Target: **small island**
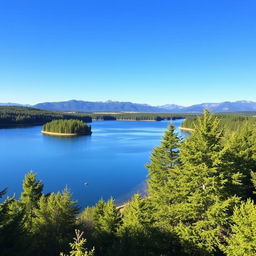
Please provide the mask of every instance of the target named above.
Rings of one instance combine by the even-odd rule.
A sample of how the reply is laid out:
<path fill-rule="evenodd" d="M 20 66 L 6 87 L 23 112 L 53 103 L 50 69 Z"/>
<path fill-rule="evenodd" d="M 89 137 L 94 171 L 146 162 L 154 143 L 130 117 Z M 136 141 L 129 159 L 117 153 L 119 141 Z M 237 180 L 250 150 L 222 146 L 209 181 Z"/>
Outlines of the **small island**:
<path fill-rule="evenodd" d="M 45 124 L 43 127 L 42 133 L 46 135 L 55 136 L 71 137 L 75 136 L 86 135 L 90 135 L 92 134 L 91 130 L 91 126 L 89 126 L 82 121 L 80 120 L 71 119 L 69 120 L 54 120 Z"/>

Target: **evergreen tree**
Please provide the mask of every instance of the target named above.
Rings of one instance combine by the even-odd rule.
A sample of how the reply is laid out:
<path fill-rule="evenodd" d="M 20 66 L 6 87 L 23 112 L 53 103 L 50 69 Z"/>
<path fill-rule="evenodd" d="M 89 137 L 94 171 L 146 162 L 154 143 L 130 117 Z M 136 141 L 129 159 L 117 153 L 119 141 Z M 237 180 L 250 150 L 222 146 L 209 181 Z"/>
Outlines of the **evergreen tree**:
<path fill-rule="evenodd" d="M 191 137 L 187 139 L 181 147 L 181 158 L 182 164 L 179 168 L 178 177 L 176 181 L 178 193 L 174 195 L 175 206 L 172 210 L 176 216 L 178 223 L 175 229 L 180 236 L 181 240 L 185 241 L 184 247 L 187 241 L 193 244 L 187 249 L 190 253 L 206 255 L 215 251 L 219 251 L 219 246 L 223 239 L 222 235 L 228 226 L 233 207 L 239 200 L 235 195 L 231 193 L 233 184 L 238 184 L 241 177 L 239 173 L 230 172 L 230 170 L 224 162 L 225 150 L 223 143 L 223 132 L 219 125 L 219 120 L 206 110 L 203 116 L 198 118 L 194 131 Z"/>
<path fill-rule="evenodd" d="M 186 139 L 186 141 L 182 144 L 181 151 L 181 156 L 182 162 L 189 163 L 194 166 L 200 165 L 204 165 L 211 168 L 220 164 L 221 156 L 223 148 L 222 141 L 223 135 L 223 131 L 220 127 L 219 123 L 219 119 L 211 114 L 208 110 L 205 110 L 203 116 L 199 116 L 195 124 L 194 123 L 195 130 L 190 137 Z"/>
<path fill-rule="evenodd" d="M 38 203 L 40 198 L 42 195 L 43 185 L 41 181 L 37 181 L 36 178 L 36 174 L 31 171 L 29 173 L 25 175 L 25 178 L 23 182 L 23 191 L 21 194 L 21 202 L 25 207 L 25 226 L 30 230 L 32 227 L 32 223 L 33 219 L 35 216 L 35 211 L 38 207 Z"/>
<path fill-rule="evenodd" d="M 151 155 L 150 163 L 147 166 L 149 172 L 148 177 L 149 175 L 148 184 L 148 192 L 150 199 L 152 205 L 154 209 L 152 212 L 152 217 L 157 215 L 157 221 L 159 224 L 159 216 L 163 210 L 165 212 L 164 207 L 169 200 L 169 196 L 166 192 L 165 188 L 169 177 L 174 170 L 175 166 L 179 164 L 179 149 L 181 141 L 180 140 L 175 132 L 175 129 L 173 125 L 170 125 L 164 135 L 160 146 L 156 147 Z"/>
<path fill-rule="evenodd" d="M 153 225 L 153 221 L 151 215 L 152 211 L 152 207 L 151 202 L 148 198 L 142 198 L 139 194 L 135 194 L 130 202 L 126 204 L 122 213 L 123 216 L 122 220 L 122 224 L 118 231 L 118 239 L 114 249 L 115 255 L 126 256 L 132 255 L 136 256 L 161 255 L 177 255 L 177 250 L 173 253 L 174 252 L 171 241 L 172 243 L 174 241 L 174 237 L 169 234 L 163 232 Z"/>
<path fill-rule="evenodd" d="M 76 236 L 73 243 L 70 243 L 70 245 L 71 249 L 72 249 L 68 255 L 61 253 L 60 256 L 93 256 L 94 254 L 94 247 L 93 249 L 89 251 L 85 248 L 86 241 L 87 240 L 82 237 L 83 236 L 83 232 L 79 231 L 80 230 L 75 230 Z"/>
<path fill-rule="evenodd" d="M 140 194 L 135 194 L 131 200 L 131 201 L 126 204 L 123 211 L 122 224 L 120 230 L 123 230 L 127 228 L 129 229 L 131 228 L 135 230 L 139 230 L 143 228 L 145 225 L 143 224 L 150 224 L 151 220 L 145 213 L 147 211 L 147 207 L 146 200 L 142 198 Z"/>
<path fill-rule="evenodd" d="M 247 202 L 243 202 L 240 206 L 235 208 L 234 214 L 232 218 L 233 222 L 231 235 L 227 239 L 227 246 L 221 247 L 227 256 L 254 256 L 256 253 L 256 207 L 252 201 L 248 200 Z"/>
<path fill-rule="evenodd" d="M 97 222 L 99 217 L 103 216 L 104 215 L 104 211 L 106 204 L 106 202 L 102 199 L 100 199 L 97 203 L 94 208 L 94 216 L 95 222 Z"/>
<path fill-rule="evenodd" d="M 17 202 L 12 198 L 6 198 L 3 203 L 0 203 L 0 248 L 1 256 L 9 256 L 27 255 L 27 248 L 28 246 L 26 238 L 28 237 L 24 229 L 23 221 L 24 217 L 24 209 L 18 207 Z M 6 189 L 0 192 L 0 199 L 5 194 L 7 190 Z"/>
<path fill-rule="evenodd" d="M 203 116 L 199 117 L 195 126 L 195 130 L 190 137 L 185 140 L 181 145 L 180 150 L 180 164 L 176 164 L 169 173 L 166 185 L 162 187 L 162 196 L 159 196 L 159 209 L 156 217 L 161 228 L 177 234 L 183 247 L 184 251 L 191 255 L 209 255 L 217 251 L 222 238 L 222 234 L 228 226 L 233 207 L 240 199 L 227 192 L 234 179 L 234 173 L 229 173 L 223 166 L 223 157 L 225 150 L 222 141 L 223 133 L 219 126 L 219 121 L 206 110 Z M 239 173 L 236 178 L 240 178 Z"/>
<path fill-rule="evenodd" d="M 121 223 L 121 216 L 118 210 L 117 210 L 113 199 L 108 200 L 105 204 L 105 202 L 101 201 L 96 205 L 95 213 L 94 226 L 94 232 L 93 236 L 95 240 L 96 251 L 97 255 L 106 255 L 111 254 L 112 247 L 114 242 L 116 238 L 116 233 Z"/>
<path fill-rule="evenodd" d="M 180 140 L 175 132 L 175 129 L 173 125 L 169 125 L 169 126 L 163 137 L 163 139 L 160 146 L 156 147 L 151 155 L 150 163 L 146 165 L 149 171 L 148 190 L 151 197 L 154 197 L 165 183 L 171 168 L 172 168 L 176 165 L 178 161 Z"/>
<path fill-rule="evenodd" d="M 33 233 L 36 238 L 37 243 L 37 248 L 35 248 L 35 255 L 55 255 L 59 252 L 67 249 L 68 242 L 72 236 L 72 233 L 76 226 L 76 216 L 78 212 L 78 208 L 75 202 L 71 200 L 71 193 L 67 190 L 65 190 L 61 193 L 53 193 L 48 196 L 41 196 L 38 209 L 35 210 L 36 217 L 33 222 Z"/>
<path fill-rule="evenodd" d="M 144 201 L 139 194 L 135 194 L 130 202 L 126 204 L 123 213 L 122 223 L 123 222 L 118 231 L 118 235 L 119 239 L 117 248 L 116 255 L 132 255 L 136 256 L 136 255 L 140 256 L 147 255 L 150 250 L 148 240 L 149 236 L 147 232 L 147 228 L 150 224 L 150 220 L 146 213 L 147 207 Z"/>
<path fill-rule="evenodd" d="M 255 199 L 253 178 L 255 177 L 254 173 L 256 172 L 256 143 L 255 145 L 256 137 L 256 126 L 245 123 L 246 124 L 229 139 L 227 145 L 227 151 L 225 157 L 225 165 L 233 172 L 239 172 L 241 175 L 241 182 L 239 182 L 243 184 L 238 190 L 235 186 L 233 192 L 240 196 L 244 199 L 250 198 Z"/>

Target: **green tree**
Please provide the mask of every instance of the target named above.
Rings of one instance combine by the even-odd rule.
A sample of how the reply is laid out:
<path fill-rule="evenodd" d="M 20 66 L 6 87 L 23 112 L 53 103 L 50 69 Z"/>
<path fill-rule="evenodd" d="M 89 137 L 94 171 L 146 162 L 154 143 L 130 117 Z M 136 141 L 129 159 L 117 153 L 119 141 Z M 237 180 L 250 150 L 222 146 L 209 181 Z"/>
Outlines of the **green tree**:
<path fill-rule="evenodd" d="M 130 202 L 125 205 L 123 212 L 123 216 L 122 220 L 123 222 L 118 231 L 119 240 L 118 241 L 118 248 L 117 253 L 119 249 L 121 251 L 116 255 L 134 255 L 134 256 L 138 255 L 142 256 L 149 252 L 149 248 L 146 248 L 148 244 L 147 226 L 151 221 L 147 219 L 146 210 L 146 206 L 144 201 L 139 194 L 135 194 Z"/>
<path fill-rule="evenodd" d="M 23 224 L 24 216 L 24 209 L 19 207 L 18 206 L 16 201 L 12 198 L 8 198 L 3 201 L 5 202 L 0 203 L 0 248 L 1 256 L 8 256 L 12 255 L 14 256 L 23 255 L 27 255 L 27 248 L 28 246 L 26 238 L 28 237 L 24 229 L 24 222 Z M 0 198 L 3 197 L 7 190 L 6 189 L 0 192 Z"/>
<path fill-rule="evenodd" d="M 122 224 L 118 231 L 118 239 L 115 248 L 115 255 L 126 256 L 132 255 L 137 256 L 160 255 L 171 255 L 170 250 L 166 250 L 172 239 L 170 235 L 166 236 L 163 232 L 154 227 L 152 217 L 151 218 L 152 208 L 151 201 L 147 198 L 142 198 L 139 194 L 135 194 L 130 202 L 126 204 L 122 213 L 123 217 L 122 220 Z"/>
<path fill-rule="evenodd" d="M 107 255 L 111 254 L 112 247 L 116 238 L 116 234 L 119 227 L 121 223 L 121 216 L 119 212 L 116 207 L 113 199 L 111 199 L 106 202 L 100 201 L 96 206 L 94 220 L 94 233 L 93 235 L 95 243 L 96 251 L 97 255 Z"/>
<path fill-rule="evenodd" d="M 159 209 L 157 215 L 159 226 L 163 229 L 177 234 L 183 247 L 184 251 L 190 255 L 209 255 L 218 252 L 224 230 L 228 227 L 233 207 L 240 200 L 235 196 L 228 192 L 235 179 L 240 180 L 239 172 L 236 176 L 223 167 L 223 158 L 225 151 L 222 140 L 223 134 L 220 128 L 218 119 L 210 114 L 209 111 L 205 111 L 203 116 L 199 117 L 195 125 L 195 131 L 181 144 L 180 151 L 180 163 L 175 165 L 168 174 L 166 183 L 162 188 L 162 196 L 159 196 Z"/>
<path fill-rule="evenodd" d="M 254 256 L 256 253 L 256 207 L 252 200 L 248 200 L 242 203 L 240 207 L 236 207 L 232 219 L 233 223 L 230 236 L 227 239 L 227 246 L 221 247 L 227 256 Z"/>
<path fill-rule="evenodd" d="M 72 233 L 76 226 L 76 216 L 79 210 L 75 202 L 71 200 L 71 196 L 70 192 L 66 189 L 61 193 L 53 193 L 48 196 L 41 196 L 39 203 L 39 207 L 35 211 L 36 218 L 34 218 L 33 229 L 33 233 L 36 239 L 35 255 L 56 255 L 58 252 L 67 250 L 68 241 L 72 238 Z"/>
<path fill-rule="evenodd" d="M 175 167 L 179 164 L 179 149 L 181 141 L 175 132 L 175 129 L 173 125 L 170 125 L 167 130 L 164 134 L 163 139 L 160 146 L 156 147 L 153 151 L 151 155 L 150 163 L 146 165 L 149 171 L 148 176 L 149 176 L 148 183 L 148 192 L 152 206 L 156 209 L 152 212 L 153 218 L 155 213 L 158 215 L 158 221 L 159 219 L 159 214 L 164 210 L 163 207 L 169 199 L 169 195 L 166 192 L 166 184 L 170 175 L 173 171 Z"/>
<path fill-rule="evenodd" d="M 76 235 L 75 239 L 74 237 L 74 242 L 70 244 L 71 249 L 72 249 L 68 255 L 66 254 L 61 253 L 60 256 L 93 256 L 94 254 L 94 247 L 93 249 L 89 251 L 85 248 L 86 241 L 87 240 L 82 237 L 84 233 L 76 229 L 75 231 Z"/>
<path fill-rule="evenodd" d="M 255 145 L 256 137 L 256 126 L 245 123 L 243 127 L 231 137 L 229 139 L 227 145 L 227 151 L 225 157 L 225 162 L 228 168 L 233 172 L 239 172 L 241 175 L 241 182 L 243 185 L 238 188 L 234 187 L 233 192 L 240 196 L 244 199 L 251 198 L 255 200 L 254 188 L 254 184 L 253 180 L 255 176 L 256 168 L 256 143 Z"/>
<path fill-rule="evenodd" d="M 25 207 L 25 226 L 30 230 L 32 227 L 33 218 L 35 218 L 35 211 L 38 207 L 38 203 L 42 195 L 43 185 L 41 181 L 37 181 L 36 178 L 36 174 L 31 171 L 29 173 L 25 175 L 25 178 L 23 182 L 23 191 L 21 194 L 21 202 Z"/>

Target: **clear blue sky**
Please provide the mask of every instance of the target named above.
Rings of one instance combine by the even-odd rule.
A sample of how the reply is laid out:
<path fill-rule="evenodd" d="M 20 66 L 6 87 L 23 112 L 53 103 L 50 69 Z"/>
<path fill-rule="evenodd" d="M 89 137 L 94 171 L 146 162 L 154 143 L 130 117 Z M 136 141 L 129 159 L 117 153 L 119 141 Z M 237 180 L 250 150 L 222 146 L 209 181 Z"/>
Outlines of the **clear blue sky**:
<path fill-rule="evenodd" d="M 244 100 L 256 100 L 256 0 L 250 0 L 144 0 L 100 0 L 35 0 L 0 0 L 0 102 L 38 103 L 38 102 L 76 99 L 92 101 L 118 100 L 158 105 L 170 103 L 188 105 L 196 103 Z"/>

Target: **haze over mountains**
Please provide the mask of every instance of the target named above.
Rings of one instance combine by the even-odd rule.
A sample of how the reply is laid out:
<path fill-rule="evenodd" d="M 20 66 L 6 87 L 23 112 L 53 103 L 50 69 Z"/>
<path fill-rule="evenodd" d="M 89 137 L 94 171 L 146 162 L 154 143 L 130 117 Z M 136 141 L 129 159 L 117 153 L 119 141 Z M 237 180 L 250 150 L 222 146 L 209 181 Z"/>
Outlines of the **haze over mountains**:
<path fill-rule="evenodd" d="M 164 105 L 160 106 L 153 106 L 145 104 L 140 104 L 128 102 L 107 101 L 105 102 L 93 102 L 85 101 L 69 100 L 71 101 L 59 102 L 55 102 L 41 103 L 34 105 L 34 107 L 47 110 L 64 111 L 71 111 L 94 112 L 171 112 L 175 113 L 186 112 L 202 112 L 206 108 L 214 112 L 225 112 L 248 111 L 256 111 L 256 102 L 248 101 L 225 102 L 219 103 L 206 103 L 198 104 L 186 107 L 173 104 Z"/>
<path fill-rule="evenodd" d="M 35 105 L 31 106 L 37 108 L 47 110 L 59 111 L 70 112 L 154 112 L 152 113 L 161 112 L 167 112 L 178 113 L 185 112 L 194 113 L 198 113 L 202 112 L 206 108 L 213 112 L 227 112 L 250 111 L 256 111 L 256 102 L 248 101 L 225 102 L 217 103 L 206 103 L 198 104 L 186 107 L 173 104 L 168 104 L 160 106 L 153 106 L 146 104 L 141 104 L 129 102 L 110 101 L 100 102 L 95 102 L 76 100 L 69 100 L 71 101 L 55 102 L 51 102 L 39 103 Z M 16 103 L 0 103 L 0 105 L 17 105 L 21 105 Z"/>

